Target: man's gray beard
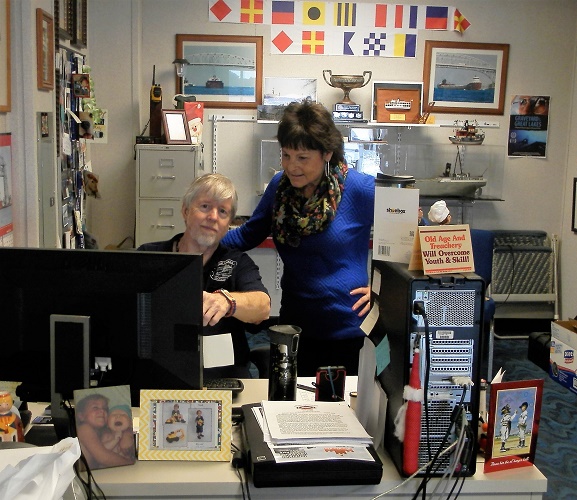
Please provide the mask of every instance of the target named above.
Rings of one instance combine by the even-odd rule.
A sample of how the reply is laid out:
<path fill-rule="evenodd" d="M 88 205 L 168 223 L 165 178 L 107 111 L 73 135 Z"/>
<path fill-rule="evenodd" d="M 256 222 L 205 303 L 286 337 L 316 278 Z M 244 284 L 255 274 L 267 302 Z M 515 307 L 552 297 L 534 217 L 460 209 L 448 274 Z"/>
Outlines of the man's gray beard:
<path fill-rule="evenodd" d="M 196 240 L 199 246 L 204 247 L 209 247 L 215 244 L 216 240 L 216 236 L 214 235 L 201 234 L 196 237 Z"/>

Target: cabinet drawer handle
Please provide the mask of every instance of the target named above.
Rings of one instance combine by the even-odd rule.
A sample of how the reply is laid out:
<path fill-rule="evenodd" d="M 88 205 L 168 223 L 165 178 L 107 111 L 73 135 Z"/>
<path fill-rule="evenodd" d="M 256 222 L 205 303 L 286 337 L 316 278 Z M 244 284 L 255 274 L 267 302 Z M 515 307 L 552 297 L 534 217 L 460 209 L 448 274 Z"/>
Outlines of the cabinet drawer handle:
<path fill-rule="evenodd" d="M 176 178 L 176 176 L 167 176 L 157 175 L 156 178 L 158 180 L 175 180 Z"/>
<path fill-rule="evenodd" d="M 171 224 L 158 224 L 157 223 L 156 228 L 161 229 L 174 229 L 175 227 L 175 225 Z"/>

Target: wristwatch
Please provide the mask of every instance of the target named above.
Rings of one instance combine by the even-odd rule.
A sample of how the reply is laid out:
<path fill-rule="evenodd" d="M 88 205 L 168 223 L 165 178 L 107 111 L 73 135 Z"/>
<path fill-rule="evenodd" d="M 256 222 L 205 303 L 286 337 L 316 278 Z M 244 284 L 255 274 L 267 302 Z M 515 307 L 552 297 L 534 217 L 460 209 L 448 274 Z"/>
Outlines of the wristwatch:
<path fill-rule="evenodd" d="M 230 317 L 234 315 L 236 311 L 236 301 L 232 295 L 225 289 L 221 288 L 212 293 L 219 293 L 223 295 L 229 303 L 229 309 L 225 316 L 226 317 Z"/>

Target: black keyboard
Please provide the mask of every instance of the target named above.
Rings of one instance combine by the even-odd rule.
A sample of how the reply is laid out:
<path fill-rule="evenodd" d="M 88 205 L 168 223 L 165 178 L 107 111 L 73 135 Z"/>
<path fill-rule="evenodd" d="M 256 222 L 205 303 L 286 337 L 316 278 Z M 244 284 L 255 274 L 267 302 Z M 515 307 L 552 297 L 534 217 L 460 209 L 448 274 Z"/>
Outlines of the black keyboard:
<path fill-rule="evenodd" d="M 215 378 L 211 379 L 205 379 L 203 384 L 206 389 L 211 390 L 230 390 L 234 394 L 241 393 L 244 389 L 244 385 L 241 379 L 234 378 Z"/>

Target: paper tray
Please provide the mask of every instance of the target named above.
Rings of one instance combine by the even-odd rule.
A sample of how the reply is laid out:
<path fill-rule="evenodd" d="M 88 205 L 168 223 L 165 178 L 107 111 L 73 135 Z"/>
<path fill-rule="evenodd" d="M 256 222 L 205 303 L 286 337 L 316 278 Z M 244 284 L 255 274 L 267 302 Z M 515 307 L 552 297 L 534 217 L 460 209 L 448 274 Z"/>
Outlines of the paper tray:
<path fill-rule="evenodd" d="M 247 453 L 247 463 L 255 487 L 319 486 L 338 485 L 379 484 L 382 477 L 382 464 L 376 452 L 372 446 L 367 448 L 374 459 L 373 461 L 343 460 L 326 460 L 286 463 L 277 463 L 274 458 L 268 446 L 263 440 L 263 434 L 252 409 L 260 404 L 242 405 L 244 419 L 242 428 L 243 446 Z"/>

